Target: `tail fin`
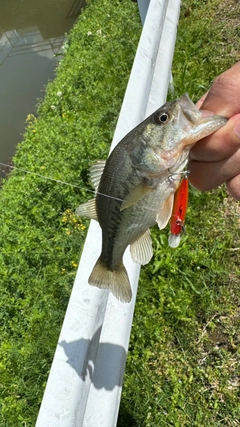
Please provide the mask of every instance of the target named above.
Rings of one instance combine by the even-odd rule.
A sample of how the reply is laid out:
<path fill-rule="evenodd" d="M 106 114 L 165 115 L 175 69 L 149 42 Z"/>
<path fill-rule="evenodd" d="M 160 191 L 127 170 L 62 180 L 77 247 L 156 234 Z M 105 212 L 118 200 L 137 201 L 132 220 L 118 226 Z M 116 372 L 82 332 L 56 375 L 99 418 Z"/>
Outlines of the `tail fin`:
<path fill-rule="evenodd" d="M 127 272 L 123 264 L 117 269 L 113 271 L 109 270 L 102 262 L 100 258 L 99 258 L 95 265 L 91 274 L 88 281 L 90 285 L 98 287 L 102 289 L 107 289 L 112 292 L 114 296 L 122 302 L 130 302 L 132 297 L 132 292 Z"/>

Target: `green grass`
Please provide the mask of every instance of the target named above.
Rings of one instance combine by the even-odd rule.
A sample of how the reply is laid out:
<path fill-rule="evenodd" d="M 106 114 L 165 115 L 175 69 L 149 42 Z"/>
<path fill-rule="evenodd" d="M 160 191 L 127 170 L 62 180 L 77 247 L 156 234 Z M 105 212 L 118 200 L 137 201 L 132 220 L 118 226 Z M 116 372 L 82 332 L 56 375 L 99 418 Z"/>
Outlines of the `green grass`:
<path fill-rule="evenodd" d="M 0 193 L 0 294 L 0 427 L 27 427 L 34 426 L 75 275 L 88 224 L 74 215 L 75 208 L 89 197 L 87 171 L 96 158 L 106 158 L 113 134 L 141 30 L 136 4 L 130 1 L 91 0 L 69 37 L 64 57 L 59 67 L 55 81 L 48 85 L 45 99 L 39 108 L 39 117 L 28 116 L 24 142 L 19 145 L 14 161 L 16 166 L 57 179 L 80 185 L 81 189 L 63 185 L 15 170 L 4 184 Z M 192 189 L 186 225 L 187 230 L 180 246 L 174 250 L 167 247 L 167 230 L 160 233 L 157 227 L 153 229 L 154 257 L 150 264 L 142 268 L 127 363 L 118 427 L 204 426 L 213 427 L 234 427 L 240 425 L 239 388 L 240 384 L 239 359 L 240 298 L 239 281 L 239 204 L 228 197 L 224 188 L 208 193 L 200 193 Z M 233 0 L 225 3 L 219 0 L 183 0 L 173 67 L 175 97 L 187 91 L 195 101 L 203 94 L 215 76 L 239 59 L 239 5 Z"/>
<path fill-rule="evenodd" d="M 191 98 L 195 101 L 208 89 L 211 82 L 220 73 L 228 68 L 240 59 L 239 50 L 239 5 L 233 0 L 229 1 L 209 0 L 186 0 L 182 2 L 180 25 L 178 30 L 176 48 L 174 57 L 173 72 L 174 83 L 177 96 L 184 91 L 188 92 Z"/>
<path fill-rule="evenodd" d="M 224 426 L 231 427 L 240 425 L 240 348 L 239 227 L 239 203 L 228 197 L 223 187 L 208 193 L 201 193 L 191 189 L 189 207 L 186 222 L 186 233 L 179 248 L 173 250 L 167 247 L 167 230 L 160 234 L 157 227 L 152 231 L 155 249 L 154 258 L 149 265 L 142 268 L 127 363 L 118 427 L 161 427 L 166 426 L 211 427 Z M 240 6 L 233 1 L 225 5 L 219 0 L 202 1 L 183 1 L 173 66 L 174 92 L 178 96 L 187 91 L 195 102 L 208 89 L 211 82 L 218 74 L 232 65 L 239 59 L 239 42 L 238 35 L 239 27 L 233 25 L 239 18 Z"/>
<path fill-rule="evenodd" d="M 87 171 L 94 160 L 107 156 L 135 53 L 141 28 L 137 5 L 126 0 L 114 4 L 109 0 L 91 0 L 70 35 L 65 47 L 66 52 L 59 66 L 56 79 L 48 85 L 45 100 L 39 107 L 37 119 L 30 114 L 27 119 L 27 128 L 23 143 L 19 144 L 14 161 L 15 166 L 56 179 L 79 185 L 81 189 L 46 180 L 15 169 L 0 191 L 0 219 L 1 223 L 0 246 L 0 427 L 27 427 L 34 426 L 69 298 L 87 229 L 88 221 L 83 222 L 74 215 L 76 207 L 90 196 Z"/>
<path fill-rule="evenodd" d="M 224 212 L 218 209 L 227 199 L 222 189 L 208 194 L 191 193 L 190 202 L 191 207 L 187 220 L 187 232 L 180 247 L 173 251 L 167 247 L 167 236 L 165 232 L 160 237 L 157 229 L 153 231 L 155 254 L 153 262 L 142 269 L 126 371 L 121 411 L 118 426 L 203 426 L 236 426 L 240 417 L 239 398 L 240 374 L 239 370 L 240 354 L 239 350 L 240 302 L 238 259 L 238 253 L 231 250 L 233 244 L 233 236 L 237 231 L 237 220 L 229 222 Z M 127 410 L 135 421 L 128 424 L 124 416 Z M 239 240 L 239 235 L 234 237 Z"/>

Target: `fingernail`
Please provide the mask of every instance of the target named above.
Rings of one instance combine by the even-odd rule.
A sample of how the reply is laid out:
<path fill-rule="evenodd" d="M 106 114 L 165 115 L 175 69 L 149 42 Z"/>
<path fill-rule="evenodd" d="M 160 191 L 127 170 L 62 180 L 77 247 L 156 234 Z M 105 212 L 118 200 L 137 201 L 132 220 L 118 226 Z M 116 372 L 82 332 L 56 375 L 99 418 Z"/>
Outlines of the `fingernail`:
<path fill-rule="evenodd" d="M 235 125 L 234 130 L 235 134 L 240 138 L 240 122 L 239 122 Z"/>

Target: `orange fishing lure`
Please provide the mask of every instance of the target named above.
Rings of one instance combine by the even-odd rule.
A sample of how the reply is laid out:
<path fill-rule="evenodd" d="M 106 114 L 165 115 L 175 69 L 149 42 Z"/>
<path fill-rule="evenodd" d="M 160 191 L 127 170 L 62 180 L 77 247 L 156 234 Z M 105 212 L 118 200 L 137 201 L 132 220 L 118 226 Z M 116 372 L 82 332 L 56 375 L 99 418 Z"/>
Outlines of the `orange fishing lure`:
<path fill-rule="evenodd" d="M 173 209 L 171 218 L 170 219 L 170 234 L 168 240 L 169 246 L 174 248 L 178 246 L 180 242 L 181 234 L 184 230 L 184 222 L 186 214 L 188 203 L 188 179 L 186 175 L 182 180 L 176 192 L 175 192 Z"/>

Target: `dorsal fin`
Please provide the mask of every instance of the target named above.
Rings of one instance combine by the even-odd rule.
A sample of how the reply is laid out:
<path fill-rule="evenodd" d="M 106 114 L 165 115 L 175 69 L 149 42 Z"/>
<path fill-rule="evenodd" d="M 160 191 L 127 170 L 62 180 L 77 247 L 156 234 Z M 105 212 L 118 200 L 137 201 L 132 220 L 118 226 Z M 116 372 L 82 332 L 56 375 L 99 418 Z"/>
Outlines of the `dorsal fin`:
<path fill-rule="evenodd" d="M 91 182 L 96 192 L 98 189 L 99 185 L 102 174 L 105 166 L 106 162 L 105 160 L 98 160 L 96 163 L 91 166 L 89 173 Z"/>
<path fill-rule="evenodd" d="M 130 250 L 131 256 L 134 262 L 144 265 L 148 263 L 151 259 L 153 255 L 152 242 L 152 240 L 150 235 L 150 231 L 149 229 L 132 244 L 130 246 Z"/>

